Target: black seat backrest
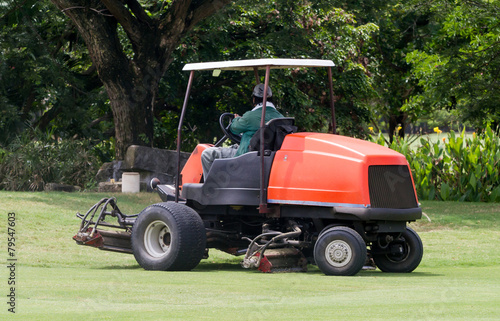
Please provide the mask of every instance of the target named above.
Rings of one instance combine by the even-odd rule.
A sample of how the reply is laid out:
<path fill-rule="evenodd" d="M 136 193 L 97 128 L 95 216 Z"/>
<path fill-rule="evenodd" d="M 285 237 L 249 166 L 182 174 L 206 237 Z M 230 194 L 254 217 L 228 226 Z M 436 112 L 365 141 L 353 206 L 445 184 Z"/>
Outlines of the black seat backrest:
<path fill-rule="evenodd" d="M 264 128 L 264 150 L 276 151 L 280 149 L 286 135 L 297 131 L 297 127 L 294 124 L 294 118 L 288 117 L 282 118 L 276 118 L 271 120 L 267 122 Z M 260 128 L 252 137 L 249 146 L 249 151 L 258 151 L 260 147 L 260 133 L 262 129 Z"/>

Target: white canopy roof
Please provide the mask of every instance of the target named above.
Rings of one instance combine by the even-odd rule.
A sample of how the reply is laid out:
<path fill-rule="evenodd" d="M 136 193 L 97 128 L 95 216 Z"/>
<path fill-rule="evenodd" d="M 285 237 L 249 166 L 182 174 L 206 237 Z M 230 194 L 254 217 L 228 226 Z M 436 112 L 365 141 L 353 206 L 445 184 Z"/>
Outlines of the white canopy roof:
<path fill-rule="evenodd" d="M 203 70 L 223 70 L 246 71 L 257 69 L 265 69 L 267 65 L 272 69 L 294 68 L 305 67 L 332 67 L 336 65 L 330 60 L 308 59 L 274 59 L 260 59 L 242 60 L 230 61 L 208 62 L 186 64 L 183 69 L 184 71 Z"/>

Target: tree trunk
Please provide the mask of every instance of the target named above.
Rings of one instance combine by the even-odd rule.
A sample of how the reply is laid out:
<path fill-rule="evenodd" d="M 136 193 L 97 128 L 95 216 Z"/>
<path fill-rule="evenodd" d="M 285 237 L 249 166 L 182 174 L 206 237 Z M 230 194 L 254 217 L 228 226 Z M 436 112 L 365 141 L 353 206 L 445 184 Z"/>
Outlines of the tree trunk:
<path fill-rule="evenodd" d="M 171 55 L 180 42 L 183 35 L 202 19 L 221 9 L 230 0 L 201 0 L 197 1 L 181 0 L 173 0 L 165 10 L 160 0 L 157 7 L 162 13 L 157 13 L 154 19 L 146 12 L 136 0 L 52 0 L 75 24 L 88 47 L 89 53 L 108 94 L 114 119 L 115 131 L 115 159 L 123 159 L 129 145 L 150 145 L 153 137 L 153 101 L 156 96 L 159 82 L 171 61 Z M 118 25 L 124 30 L 133 53 L 127 53 L 123 47 L 124 39 L 118 32 Z"/>
<path fill-rule="evenodd" d="M 152 102 L 153 96 L 151 92 L 139 92 L 137 87 L 132 84 L 123 87 L 119 86 L 115 83 L 104 83 L 110 100 L 110 105 L 113 112 L 114 125 L 115 129 L 115 155 L 116 159 L 124 159 L 126 150 L 131 145 L 150 145 L 153 138 L 153 123 Z"/>

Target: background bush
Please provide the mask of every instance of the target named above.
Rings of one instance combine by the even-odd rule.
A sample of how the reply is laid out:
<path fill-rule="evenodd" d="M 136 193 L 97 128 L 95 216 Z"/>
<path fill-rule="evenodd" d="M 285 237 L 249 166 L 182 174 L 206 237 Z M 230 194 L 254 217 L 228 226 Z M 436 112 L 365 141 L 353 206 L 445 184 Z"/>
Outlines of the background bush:
<path fill-rule="evenodd" d="M 415 138 L 397 139 L 389 146 L 382 135 L 370 136 L 371 140 L 395 150 L 405 155 L 411 167 L 416 189 L 419 199 L 426 200 L 443 200 L 500 202 L 500 137 L 488 126 L 482 133 L 467 138 L 463 130 L 459 135 L 452 131 L 436 142 L 432 142 L 429 138 L 420 138 L 420 144 L 416 148 L 414 142 Z M 100 149 L 94 146 L 87 140 L 55 139 L 49 134 L 32 134 L 18 137 L 5 149 L 0 149 L 0 189 L 11 190 L 43 190 L 45 183 L 60 183 L 80 186 L 87 190 L 95 186 L 95 175 L 102 163 L 100 159 Z"/>
<path fill-rule="evenodd" d="M 15 191 L 38 190 L 43 190 L 46 183 L 56 183 L 73 185 L 88 188 L 96 186 L 95 176 L 101 164 L 95 149 L 91 145 L 89 141 L 68 139 L 64 140 L 54 139 L 49 134 L 45 135 L 36 134 L 36 138 L 25 136 L 16 138 L 6 149 L 0 149 L 0 189 Z"/>
<path fill-rule="evenodd" d="M 465 129 L 458 135 L 453 131 L 435 143 L 428 139 L 420 138 L 420 146 L 415 148 L 410 146 L 410 139 L 400 140 L 395 140 L 389 147 L 405 155 L 411 167 L 417 193 L 420 199 L 431 200 L 479 201 L 492 202 L 500 202 L 500 137 L 488 126 L 483 132 L 466 139 Z M 387 146 L 386 140 L 381 136 L 370 138 L 379 144 Z"/>

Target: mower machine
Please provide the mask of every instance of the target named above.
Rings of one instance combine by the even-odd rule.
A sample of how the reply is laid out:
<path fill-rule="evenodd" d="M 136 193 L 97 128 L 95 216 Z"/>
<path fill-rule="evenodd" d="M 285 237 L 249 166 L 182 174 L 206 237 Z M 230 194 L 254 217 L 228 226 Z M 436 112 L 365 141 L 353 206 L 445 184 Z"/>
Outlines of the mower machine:
<path fill-rule="evenodd" d="M 406 224 L 421 218 L 422 212 L 419 206 L 409 165 L 404 156 L 385 147 L 365 141 L 333 134 L 304 132 L 290 133 L 294 118 L 276 119 L 267 124 L 262 121 L 260 130 L 256 133 L 257 149 L 231 159 L 217 159 L 204 180 L 201 163 L 201 152 L 211 144 L 201 144 L 197 146 L 181 171 L 180 166 L 181 130 L 195 71 L 254 71 L 258 84 L 259 80 L 258 70 L 265 70 L 265 89 L 269 83 L 270 70 L 281 68 L 327 68 L 332 112 L 332 126 L 335 132 L 332 75 L 333 62 L 328 60 L 292 59 L 258 59 L 249 60 L 187 64 L 184 68 L 190 75 L 178 129 L 177 146 L 178 160 L 176 185 L 162 185 L 157 178 L 151 181 L 151 187 L 158 192 L 163 202 L 148 206 L 139 214 L 125 215 L 119 209 L 114 198 L 103 199 L 83 215 L 76 214 L 82 220 L 79 232 L 73 238 L 78 244 L 92 246 L 104 250 L 132 253 L 140 266 L 147 270 L 193 270 L 203 258 L 207 258 L 209 249 L 214 248 L 235 255 L 243 255 L 242 266 L 246 268 L 256 268 L 264 272 L 285 271 L 306 271 L 308 263 L 315 264 L 327 275 L 355 275 L 369 262 L 376 265 L 382 272 L 411 272 L 419 265 L 423 254 L 423 245 L 418 235 Z M 224 137 L 215 145 L 219 145 L 228 138 L 237 143 L 240 137 L 232 133 L 226 125 L 232 114 L 222 114 L 220 124 Z M 109 223 L 108 217 L 114 217 L 118 223 Z"/>

